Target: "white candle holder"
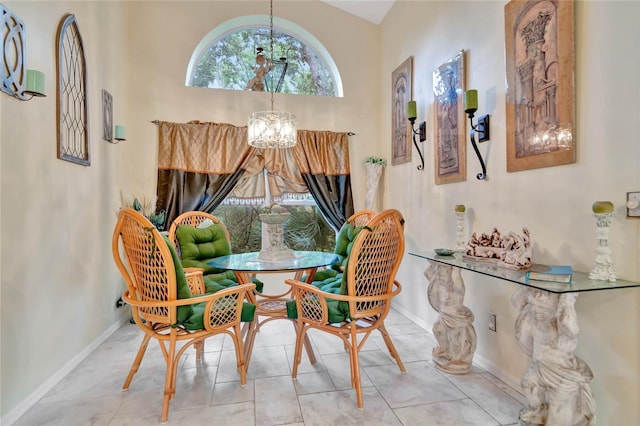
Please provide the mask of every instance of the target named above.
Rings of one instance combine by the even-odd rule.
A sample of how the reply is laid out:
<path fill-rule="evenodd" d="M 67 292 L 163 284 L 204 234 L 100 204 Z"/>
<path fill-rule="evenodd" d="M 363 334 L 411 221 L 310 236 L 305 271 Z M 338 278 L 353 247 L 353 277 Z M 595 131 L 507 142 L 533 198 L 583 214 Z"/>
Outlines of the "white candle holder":
<path fill-rule="evenodd" d="M 596 204 L 604 202 L 598 202 L 594 204 L 594 216 L 596 219 L 596 241 L 597 239 L 596 253 L 597 253 L 593 268 L 589 275 L 589 279 L 600 280 L 604 280 L 612 282 L 616 282 L 616 274 L 611 257 L 611 250 L 608 244 L 609 234 L 609 230 L 611 223 L 611 218 L 614 216 L 612 203 L 604 212 L 597 212 Z"/>
<path fill-rule="evenodd" d="M 465 226 L 464 222 L 466 213 L 466 209 L 464 205 L 456 205 L 454 210 L 456 215 L 457 222 L 456 229 L 456 246 L 455 251 L 458 253 L 466 253 Z"/>

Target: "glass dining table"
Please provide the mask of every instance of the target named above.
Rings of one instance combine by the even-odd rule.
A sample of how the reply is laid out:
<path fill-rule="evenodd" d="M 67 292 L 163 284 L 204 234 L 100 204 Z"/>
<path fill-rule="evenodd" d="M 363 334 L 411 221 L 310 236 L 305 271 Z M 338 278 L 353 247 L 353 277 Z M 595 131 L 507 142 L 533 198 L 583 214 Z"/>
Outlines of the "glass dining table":
<path fill-rule="evenodd" d="M 233 272 L 238 282 L 242 284 L 251 283 L 251 277 L 257 274 L 268 274 L 295 273 L 294 278 L 310 283 L 318 269 L 341 261 L 342 256 L 332 253 L 316 251 L 294 251 L 293 258 L 273 261 L 260 259 L 260 252 L 254 252 L 234 254 L 213 258 L 207 263 L 212 267 Z M 279 319 L 288 319 L 286 309 L 286 302 L 292 300 L 291 289 L 279 294 L 269 294 L 264 291 L 249 293 L 249 301 L 256 305 L 256 313 L 258 317 L 256 324 L 256 333 L 261 326 L 272 320 Z M 315 358 L 308 337 L 305 336 L 305 346 L 310 362 L 315 364 Z M 261 322 L 260 317 L 264 318 Z"/>

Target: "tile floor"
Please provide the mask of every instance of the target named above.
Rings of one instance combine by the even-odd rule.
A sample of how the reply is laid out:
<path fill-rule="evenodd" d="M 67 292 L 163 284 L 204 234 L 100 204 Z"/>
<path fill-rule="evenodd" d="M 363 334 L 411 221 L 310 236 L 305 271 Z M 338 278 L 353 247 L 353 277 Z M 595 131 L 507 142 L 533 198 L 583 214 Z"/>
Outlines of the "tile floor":
<path fill-rule="evenodd" d="M 349 361 L 341 340 L 312 330 L 311 338 L 318 361 L 312 366 L 305 355 L 300 366 L 297 381 L 290 378 L 295 338 L 292 324 L 288 321 L 273 321 L 265 325 L 257 335 L 246 386 L 240 386 L 231 339 L 220 335 L 206 341 L 204 359 L 197 363 L 193 351 L 189 349 L 182 359 L 177 381 L 177 392 L 171 403 L 168 425 L 270 426 L 275 425 L 307 426 L 392 425 L 509 425 L 518 423 L 518 413 L 524 401 L 522 396 L 489 373 L 476 366 L 470 374 L 457 376 L 442 373 L 435 368 L 430 355 L 435 342 L 432 335 L 396 311 L 392 311 L 385 323 L 407 370 L 403 375 L 387 353 L 382 339 L 377 332 L 370 337 L 360 355 L 365 409 L 357 409 L 354 390 L 350 386 Z M 123 392 L 121 388 L 141 339 L 141 333 L 135 325 L 126 323 L 14 424 L 18 426 L 51 425 L 69 426 L 82 425 L 135 426 L 158 425 L 161 409 L 165 366 L 156 342 L 150 344 L 145 358 L 128 391 Z"/>

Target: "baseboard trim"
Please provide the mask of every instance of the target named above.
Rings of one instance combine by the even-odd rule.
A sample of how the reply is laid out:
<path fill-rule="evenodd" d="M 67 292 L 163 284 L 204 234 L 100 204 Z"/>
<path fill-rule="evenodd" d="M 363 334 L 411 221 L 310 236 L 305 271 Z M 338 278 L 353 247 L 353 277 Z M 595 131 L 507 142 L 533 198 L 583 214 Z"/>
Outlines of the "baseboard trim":
<path fill-rule="evenodd" d="M 112 325 L 80 353 L 67 362 L 63 367 L 54 374 L 8 413 L 0 419 L 0 424 L 10 426 L 31 408 L 47 393 L 84 360 L 88 356 L 120 327 L 129 320 L 130 316 L 125 315 L 117 322 Z"/>
<path fill-rule="evenodd" d="M 420 318 L 414 315 L 411 312 L 396 304 L 391 306 L 392 308 L 411 320 L 422 328 L 432 334 L 432 324 L 428 324 L 427 322 Z"/>
<path fill-rule="evenodd" d="M 498 365 L 481 356 L 476 351 L 473 358 L 473 363 L 490 373 L 517 392 L 521 394 L 521 384 L 520 386 L 521 377 L 517 377 L 506 374 Z M 417 317 L 402 307 L 395 304 L 393 308 L 433 335 L 432 330 L 433 325 L 428 323 L 422 319 Z"/>

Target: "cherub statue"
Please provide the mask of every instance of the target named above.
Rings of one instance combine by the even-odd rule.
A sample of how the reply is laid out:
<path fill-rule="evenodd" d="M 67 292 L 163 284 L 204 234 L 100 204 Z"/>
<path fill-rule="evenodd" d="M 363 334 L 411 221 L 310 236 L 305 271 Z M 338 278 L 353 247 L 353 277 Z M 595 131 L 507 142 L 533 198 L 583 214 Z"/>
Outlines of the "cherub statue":
<path fill-rule="evenodd" d="M 256 63 L 253 69 L 255 76 L 249 80 L 245 89 L 255 91 L 264 91 L 265 86 L 264 81 L 266 76 L 274 67 L 270 59 L 266 58 L 263 52 L 263 48 L 257 48 Z"/>

